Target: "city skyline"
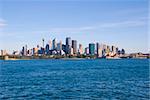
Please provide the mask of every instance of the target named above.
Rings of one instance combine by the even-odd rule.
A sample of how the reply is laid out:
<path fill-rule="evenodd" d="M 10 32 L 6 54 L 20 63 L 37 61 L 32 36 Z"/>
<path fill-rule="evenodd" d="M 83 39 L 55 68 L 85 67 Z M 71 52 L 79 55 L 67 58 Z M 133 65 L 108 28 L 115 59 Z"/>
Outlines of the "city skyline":
<path fill-rule="evenodd" d="M 23 46 L 22 45 L 22 49 L 18 51 L 13 51 L 13 53 L 12 54 L 8 54 L 6 50 L 1 50 L 1 56 L 11 55 L 15 56 L 26 57 L 24 56 L 33 57 L 38 57 L 43 56 L 51 57 L 55 58 L 57 56 L 58 58 L 65 57 L 82 57 L 98 58 L 119 57 L 125 57 L 130 56 L 125 54 L 125 50 L 123 48 L 121 49 L 113 45 L 102 44 L 98 42 L 96 43 L 92 43 L 92 42 L 88 44 L 88 46 L 84 48 L 82 44 L 76 40 L 75 40 L 70 37 L 66 37 L 66 42 L 64 43 L 63 44 L 61 39 L 59 42 L 55 38 L 51 40 L 48 41 L 50 42 L 45 44 L 45 40 L 43 37 L 41 41 L 43 45 L 42 46 L 38 45 L 33 47 L 34 48 L 29 48 L 27 44 Z"/>
<path fill-rule="evenodd" d="M 15 50 L 20 50 L 22 46 L 28 44 L 29 48 L 33 48 L 34 46 L 38 44 L 42 47 L 41 39 L 44 38 L 46 43 L 49 39 L 57 38 L 58 41 L 63 40 L 62 42 L 65 43 L 65 37 L 71 37 L 75 40 L 79 41 L 85 48 L 91 42 L 95 43 L 97 42 L 110 45 L 115 45 L 126 50 L 127 53 L 137 52 L 141 52 L 148 53 L 149 48 L 148 45 L 149 41 L 148 40 L 148 0 L 130 0 L 132 1 L 127 0 L 117 1 L 119 0 L 106 1 L 102 0 L 88 1 L 50 1 L 46 0 L 42 1 L 28 1 L 7 0 L 1 1 L 0 8 L 0 49 L 8 50 L 9 52 Z"/>

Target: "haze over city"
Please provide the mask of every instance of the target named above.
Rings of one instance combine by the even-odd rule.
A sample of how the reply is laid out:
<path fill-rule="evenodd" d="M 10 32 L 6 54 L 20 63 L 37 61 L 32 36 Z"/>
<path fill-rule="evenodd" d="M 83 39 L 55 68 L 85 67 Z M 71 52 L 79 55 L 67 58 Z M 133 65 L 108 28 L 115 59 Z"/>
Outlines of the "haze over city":
<path fill-rule="evenodd" d="M 32 48 L 39 44 L 42 47 L 42 38 L 44 38 L 46 42 L 55 38 L 59 41 L 62 40 L 63 43 L 65 43 L 65 37 L 71 37 L 76 40 L 80 42 L 85 47 L 91 42 L 97 42 L 105 44 L 114 45 L 125 49 L 128 53 L 135 52 L 143 52 L 148 53 L 148 0 L 99 0 L 91 1 L 93 0 L 83 1 L 69 1 L 63 0 L 65 1 L 43 0 L 32 1 L 26 0 L 19 1 L 17 0 L 1 0 L 0 3 L 0 49 L 5 49 L 11 52 L 14 50 L 21 50 L 22 46 L 27 44 L 29 48 Z"/>

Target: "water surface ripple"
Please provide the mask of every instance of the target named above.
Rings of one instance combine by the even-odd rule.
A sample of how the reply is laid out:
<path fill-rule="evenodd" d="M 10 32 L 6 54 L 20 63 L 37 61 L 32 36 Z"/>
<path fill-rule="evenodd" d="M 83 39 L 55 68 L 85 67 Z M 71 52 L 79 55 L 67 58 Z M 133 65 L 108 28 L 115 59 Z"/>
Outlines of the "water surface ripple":
<path fill-rule="evenodd" d="M 57 100 L 58 99 L 69 99 L 74 100 L 84 99 L 88 100 L 92 99 L 97 100 L 148 100 L 150 96 L 149 66 L 149 60 L 130 59 L 116 60 L 110 60 L 102 59 L 100 60 L 28 60 L 6 61 L 0 61 L 1 64 L 0 69 L 0 100 L 5 99 L 9 99 L 13 100 L 20 99 L 30 99 L 28 100 L 34 99 L 38 100 L 53 99 Z"/>

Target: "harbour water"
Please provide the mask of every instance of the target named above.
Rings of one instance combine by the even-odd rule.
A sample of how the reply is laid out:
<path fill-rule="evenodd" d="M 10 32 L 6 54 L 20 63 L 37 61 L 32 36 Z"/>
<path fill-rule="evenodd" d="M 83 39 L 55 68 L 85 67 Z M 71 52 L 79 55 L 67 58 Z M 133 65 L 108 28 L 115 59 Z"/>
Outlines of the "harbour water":
<path fill-rule="evenodd" d="M 91 99 L 98 100 L 146 100 L 150 99 L 150 92 L 149 63 L 149 59 L 126 59 L 110 60 L 104 59 L 90 60 L 86 60 L 81 60 L 26 60 L 4 61 L 0 61 L 1 65 L 0 66 L 0 100 L 6 99 L 13 100 L 18 100 L 16 99 L 25 100 L 32 100 L 30 99 L 39 100 L 58 100 L 56 99 L 67 100 L 65 99 L 81 100 L 85 99 L 87 100 Z"/>

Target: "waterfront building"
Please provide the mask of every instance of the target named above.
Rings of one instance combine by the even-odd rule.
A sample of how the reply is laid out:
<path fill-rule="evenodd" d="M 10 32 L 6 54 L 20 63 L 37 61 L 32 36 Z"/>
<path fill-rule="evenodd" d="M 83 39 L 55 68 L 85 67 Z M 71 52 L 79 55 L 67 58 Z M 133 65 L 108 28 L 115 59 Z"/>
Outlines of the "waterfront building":
<path fill-rule="evenodd" d="M 39 46 L 38 44 L 37 47 L 33 48 L 33 54 L 37 55 L 38 54 Z"/>
<path fill-rule="evenodd" d="M 45 50 L 45 54 L 49 54 L 49 44 L 46 44 Z"/>
<path fill-rule="evenodd" d="M 72 38 L 68 37 L 66 39 L 66 54 L 71 54 L 71 39 Z"/>
<path fill-rule="evenodd" d="M 52 50 L 52 41 L 50 39 L 48 45 L 49 43 L 49 50 Z"/>
<path fill-rule="evenodd" d="M 3 56 L 7 55 L 7 51 L 5 50 L 1 50 L 1 56 Z"/>
<path fill-rule="evenodd" d="M 73 48 L 71 46 L 71 48 L 70 52 L 71 50 L 70 54 L 73 55 L 74 55 Z"/>
<path fill-rule="evenodd" d="M 125 50 L 123 48 L 121 51 L 122 56 L 123 55 L 125 54 Z"/>
<path fill-rule="evenodd" d="M 107 45 L 106 54 L 109 55 L 110 51 L 110 46 Z"/>
<path fill-rule="evenodd" d="M 96 53 L 97 57 L 102 57 L 102 48 L 99 43 L 96 43 Z"/>
<path fill-rule="evenodd" d="M 78 52 L 79 54 L 83 54 L 83 48 L 82 44 L 79 44 L 79 48 Z"/>
<path fill-rule="evenodd" d="M 65 53 L 66 55 L 66 45 L 62 44 L 62 49 Z"/>
<path fill-rule="evenodd" d="M 89 46 L 89 53 L 90 55 L 94 55 L 95 53 L 95 44 L 94 43 L 90 43 Z"/>
<path fill-rule="evenodd" d="M 116 47 L 116 54 L 118 54 L 118 47 Z"/>
<path fill-rule="evenodd" d="M 65 53 L 62 49 L 61 51 L 61 55 L 65 55 Z"/>
<path fill-rule="evenodd" d="M 96 43 L 96 54 L 98 58 L 99 56 L 99 52 L 100 54 L 99 48 L 100 50 L 100 44 L 98 43 Z"/>
<path fill-rule="evenodd" d="M 23 56 L 27 55 L 26 54 L 26 51 L 24 45 L 22 48 L 22 52 L 21 50 Z"/>
<path fill-rule="evenodd" d="M 61 51 L 62 49 L 62 42 L 61 40 L 58 44 L 57 42 L 57 51 Z"/>
<path fill-rule="evenodd" d="M 27 56 L 27 49 L 28 51 L 27 45 L 25 45 L 24 55 Z"/>
<path fill-rule="evenodd" d="M 85 54 L 88 55 L 89 55 L 89 47 L 86 47 L 85 50 Z"/>
<path fill-rule="evenodd" d="M 76 40 L 72 40 L 72 42 L 73 54 L 77 54 L 77 41 Z"/>
<path fill-rule="evenodd" d="M 33 51 L 34 50 L 30 49 L 28 50 L 27 51 L 27 56 L 32 56 L 33 55 Z"/>
<path fill-rule="evenodd" d="M 53 48 L 51 49 L 55 50 L 57 47 L 56 38 L 54 38 L 52 42 L 52 46 Z"/>
<path fill-rule="evenodd" d="M 112 46 L 111 50 L 115 55 L 116 53 L 116 47 L 114 46 Z"/>

